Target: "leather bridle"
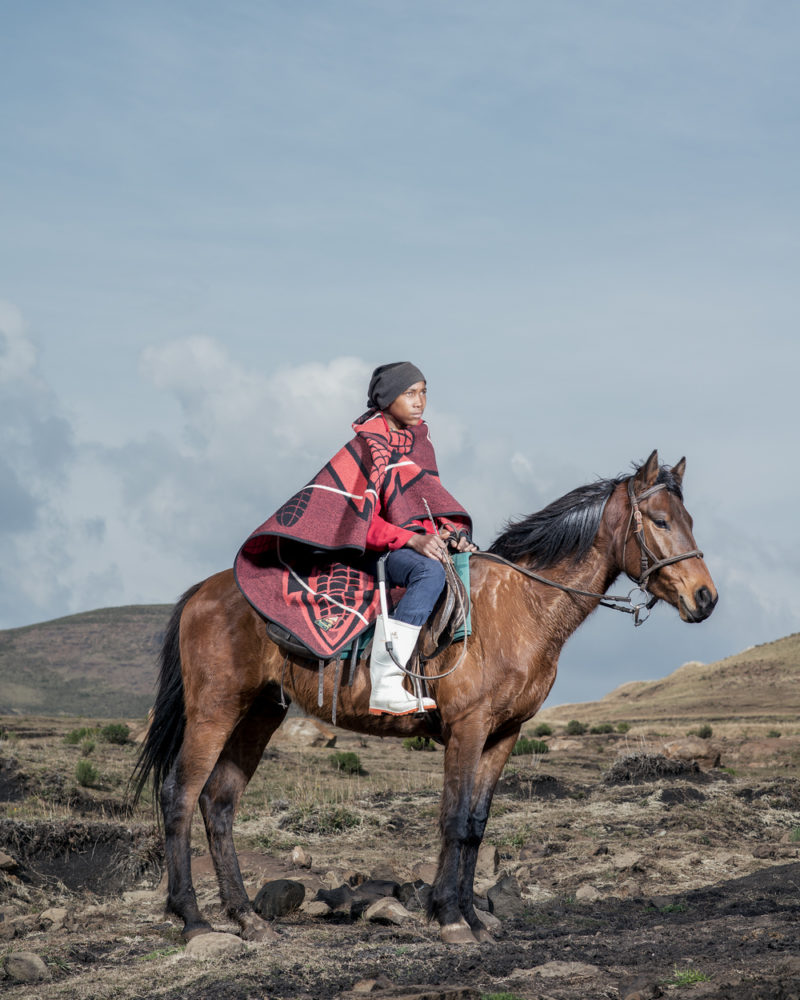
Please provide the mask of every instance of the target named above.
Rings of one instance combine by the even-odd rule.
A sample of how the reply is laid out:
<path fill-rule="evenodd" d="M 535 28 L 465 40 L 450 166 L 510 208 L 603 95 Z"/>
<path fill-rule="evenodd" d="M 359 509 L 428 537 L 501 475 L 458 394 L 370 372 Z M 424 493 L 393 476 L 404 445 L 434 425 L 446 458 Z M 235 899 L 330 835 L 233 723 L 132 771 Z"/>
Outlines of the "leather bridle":
<path fill-rule="evenodd" d="M 492 552 L 479 551 L 472 555 L 507 565 L 520 573 L 541 583 L 567 593 L 598 599 L 601 606 L 634 615 L 634 626 L 642 625 L 648 618 L 651 610 L 659 599 L 647 589 L 649 578 L 661 568 L 689 558 L 703 558 L 703 552 L 696 548 L 680 554 L 660 559 L 652 552 L 645 540 L 642 515 L 638 504 L 667 486 L 663 483 L 657 483 L 636 496 L 634 492 L 634 476 L 627 480 L 627 490 L 631 509 L 623 540 L 622 565 L 624 570 L 627 540 L 633 526 L 633 536 L 640 546 L 640 573 L 637 579 L 625 569 L 625 573 L 637 585 L 626 595 L 611 595 L 587 591 L 556 582 Z M 643 596 L 650 595 L 644 600 L 636 601 L 632 596 L 638 591 Z"/>

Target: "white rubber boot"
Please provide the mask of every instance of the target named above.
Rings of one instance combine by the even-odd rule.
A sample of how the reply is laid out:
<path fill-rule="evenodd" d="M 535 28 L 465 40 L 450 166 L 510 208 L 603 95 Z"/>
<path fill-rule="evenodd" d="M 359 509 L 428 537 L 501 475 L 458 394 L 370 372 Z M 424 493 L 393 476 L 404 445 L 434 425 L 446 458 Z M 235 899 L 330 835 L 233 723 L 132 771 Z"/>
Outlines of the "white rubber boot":
<path fill-rule="evenodd" d="M 376 622 L 370 664 L 371 693 L 369 707 L 370 714 L 406 715 L 417 712 L 421 706 L 418 700 L 401 685 L 405 674 L 392 659 L 386 648 L 386 636 L 383 617 L 379 616 Z M 389 618 L 389 636 L 396 659 L 405 666 L 415 649 L 420 627 Z M 423 698 L 422 710 L 435 710 L 436 704 L 431 698 Z"/>

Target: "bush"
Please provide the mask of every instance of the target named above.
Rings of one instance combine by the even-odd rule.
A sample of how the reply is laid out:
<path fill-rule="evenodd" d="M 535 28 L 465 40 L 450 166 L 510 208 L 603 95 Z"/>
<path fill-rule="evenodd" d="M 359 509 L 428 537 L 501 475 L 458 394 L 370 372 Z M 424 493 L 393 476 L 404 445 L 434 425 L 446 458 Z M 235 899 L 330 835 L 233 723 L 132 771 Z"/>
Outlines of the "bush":
<path fill-rule="evenodd" d="M 79 745 L 84 739 L 95 737 L 97 734 L 97 730 L 92 728 L 85 727 L 81 727 L 66 734 L 63 741 L 69 745 Z"/>
<path fill-rule="evenodd" d="M 690 730 L 686 735 L 692 736 L 696 736 L 702 739 L 709 739 L 713 734 L 713 730 L 710 724 L 704 724 L 696 730 Z"/>
<path fill-rule="evenodd" d="M 549 752 L 549 747 L 545 742 L 525 737 L 520 737 L 512 750 L 512 755 L 519 755 L 542 754 Z"/>
<path fill-rule="evenodd" d="M 335 770 L 349 774 L 362 775 L 366 773 L 363 769 L 360 759 L 357 753 L 350 751 L 340 751 L 333 754 L 330 759 L 331 765 Z"/>
<path fill-rule="evenodd" d="M 618 722 L 616 729 L 618 733 L 623 734 L 627 733 L 631 728 L 629 723 L 625 722 Z"/>
<path fill-rule="evenodd" d="M 536 725 L 533 731 L 535 736 L 539 737 L 548 736 L 552 735 L 553 730 L 549 724 L 545 723 L 540 723 Z"/>
<path fill-rule="evenodd" d="M 577 720 L 572 720 L 568 722 L 565 731 L 568 736 L 580 736 L 585 734 L 587 730 L 586 725 Z"/>
<path fill-rule="evenodd" d="M 106 742 L 114 744 L 123 745 L 128 741 L 130 732 L 129 728 L 126 724 L 118 723 L 113 723 L 101 728 L 99 736 Z"/>
<path fill-rule="evenodd" d="M 415 736 L 403 739 L 402 744 L 403 748 L 410 751 L 435 751 L 437 747 L 435 741 L 429 737 L 423 736 Z"/>
<path fill-rule="evenodd" d="M 590 734 L 606 734 L 614 732 L 614 728 L 612 724 L 608 723 L 600 723 L 590 728 Z"/>
<path fill-rule="evenodd" d="M 75 775 L 77 783 L 83 787 L 89 787 L 94 785 L 99 777 L 97 769 L 87 760 L 80 760 L 76 766 Z"/>
<path fill-rule="evenodd" d="M 95 750 L 96 744 L 94 740 L 87 740 L 82 743 L 81 748 L 81 752 L 84 756 L 88 756 Z"/>
<path fill-rule="evenodd" d="M 781 738 L 781 731 L 773 729 L 766 733 L 767 738 Z"/>

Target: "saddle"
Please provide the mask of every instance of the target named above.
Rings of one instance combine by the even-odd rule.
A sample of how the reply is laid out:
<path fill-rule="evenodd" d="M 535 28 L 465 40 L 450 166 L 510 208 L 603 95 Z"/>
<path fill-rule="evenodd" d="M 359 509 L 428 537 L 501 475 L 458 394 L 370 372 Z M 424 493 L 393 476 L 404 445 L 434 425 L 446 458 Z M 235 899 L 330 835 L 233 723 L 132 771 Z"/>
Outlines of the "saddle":
<path fill-rule="evenodd" d="M 451 559 L 444 563 L 446 582 L 428 621 L 421 629 L 416 651 L 408 667 L 416 669 L 415 665 L 433 659 L 446 649 L 468 628 L 469 598 L 468 590 Z M 317 665 L 326 665 L 333 660 L 350 659 L 356 663 L 371 652 L 373 628 L 368 628 L 337 656 L 322 660 L 312 650 L 279 624 L 265 618 L 266 634 L 284 653 Z"/>

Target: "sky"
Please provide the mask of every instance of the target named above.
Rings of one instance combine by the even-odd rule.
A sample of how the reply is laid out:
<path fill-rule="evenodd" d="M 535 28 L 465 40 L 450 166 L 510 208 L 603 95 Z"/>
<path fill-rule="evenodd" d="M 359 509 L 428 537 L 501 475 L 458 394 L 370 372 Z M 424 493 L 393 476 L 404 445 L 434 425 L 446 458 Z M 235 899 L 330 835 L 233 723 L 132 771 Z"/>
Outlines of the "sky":
<path fill-rule="evenodd" d="M 594 699 L 628 681 L 662 677 L 690 659 L 709 662 L 800 629 L 797 427 L 800 245 L 800 6 L 790 2 L 587 0 L 396 0 L 279 3 L 274 0 L 142 0 L 138 3 L 40 0 L 4 11 L 0 56 L 0 628 L 13 628 L 97 607 L 174 601 L 193 582 L 231 565 L 241 541 L 347 441 L 373 366 L 410 359 L 425 372 L 429 388 L 428 418 L 444 483 L 474 515 L 477 542 L 487 546 L 508 518 L 531 513 L 575 486 L 626 472 L 655 448 L 667 464 L 687 456 L 685 498 L 721 600 L 711 620 L 691 627 L 661 604 L 643 628 L 600 608 L 566 645 L 549 704 Z"/>

